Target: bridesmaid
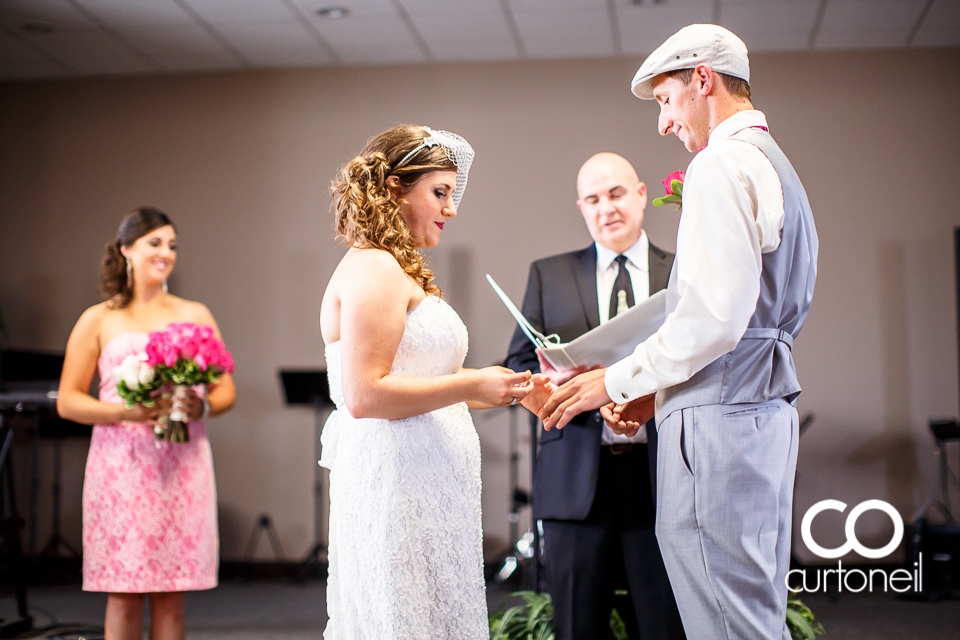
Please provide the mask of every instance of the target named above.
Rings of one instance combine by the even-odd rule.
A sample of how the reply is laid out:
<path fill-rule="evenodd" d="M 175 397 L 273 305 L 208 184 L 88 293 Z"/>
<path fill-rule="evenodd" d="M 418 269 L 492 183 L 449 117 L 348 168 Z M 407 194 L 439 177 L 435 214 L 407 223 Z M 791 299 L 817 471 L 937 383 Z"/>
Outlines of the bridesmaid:
<path fill-rule="evenodd" d="M 141 640 L 145 599 L 150 596 L 150 640 L 177 640 L 185 638 L 184 608 L 186 591 L 214 588 L 217 584 L 218 546 L 216 498 L 212 458 L 203 419 L 229 410 L 235 401 L 235 386 L 229 375 L 200 395 L 193 393 L 186 399 L 190 438 L 188 443 L 157 443 L 151 427 L 171 405 L 125 407 L 117 394 L 113 369 L 127 355 L 143 351 L 150 333 L 177 321 L 209 325 L 220 335 L 211 312 L 202 304 L 167 294 L 166 282 L 177 260 L 177 233 L 168 215 L 152 207 L 141 207 L 123 218 L 115 242 L 108 244 L 101 269 L 101 288 L 108 300 L 84 311 L 68 340 L 57 405 L 61 417 L 94 426 L 86 467 L 83 491 L 83 590 L 108 592 L 104 629 L 108 640 Z M 92 398 L 87 391 L 98 368 L 100 379 L 99 399 Z"/>

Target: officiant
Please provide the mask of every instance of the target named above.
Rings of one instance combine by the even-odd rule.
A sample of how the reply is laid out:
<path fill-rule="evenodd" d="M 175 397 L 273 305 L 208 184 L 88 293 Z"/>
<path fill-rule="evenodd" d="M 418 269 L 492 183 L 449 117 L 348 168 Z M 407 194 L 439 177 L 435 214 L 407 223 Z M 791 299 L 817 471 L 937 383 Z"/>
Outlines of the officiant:
<path fill-rule="evenodd" d="M 553 601 L 557 640 L 606 638 L 615 589 L 626 583 L 635 614 L 641 640 L 683 637 L 680 619 L 655 536 L 656 429 L 652 423 L 632 437 L 615 434 L 602 420 L 597 410 L 579 415 L 566 429 L 542 432 L 534 489 L 534 517 L 543 521 L 544 541 L 543 559 L 549 592 Z M 543 334 L 558 334 L 564 342 L 571 341 L 666 287 L 674 256 L 651 244 L 643 228 L 647 191 L 630 162 L 614 153 L 598 153 L 586 161 L 577 177 L 578 206 L 594 243 L 584 249 L 538 260 L 531 265 L 521 312 Z M 515 369 L 547 372 L 555 384 L 561 384 L 584 369 L 559 372 L 552 369 L 518 327 L 511 341 L 506 366 Z"/>

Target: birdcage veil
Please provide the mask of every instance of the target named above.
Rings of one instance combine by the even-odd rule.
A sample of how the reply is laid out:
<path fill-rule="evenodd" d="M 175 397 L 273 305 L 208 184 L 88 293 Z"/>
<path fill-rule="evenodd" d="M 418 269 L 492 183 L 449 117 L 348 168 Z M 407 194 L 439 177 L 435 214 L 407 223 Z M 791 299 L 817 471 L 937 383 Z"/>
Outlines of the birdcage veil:
<path fill-rule="evenodd" d="M 409 162 L 423 149 L 440 145 L 448 158 L 456 167 L 456 184 L 452 197 L 454 204 L 458 209 L 467 183 L 468 175 L 475 153 L 472 147 L 462 136 L 445 130 L 434 130 L 428 127 L 423 127 L 429 134 L 420 144 L 408 153 L 396 164 L 394 168 L 400 168 Z"/>

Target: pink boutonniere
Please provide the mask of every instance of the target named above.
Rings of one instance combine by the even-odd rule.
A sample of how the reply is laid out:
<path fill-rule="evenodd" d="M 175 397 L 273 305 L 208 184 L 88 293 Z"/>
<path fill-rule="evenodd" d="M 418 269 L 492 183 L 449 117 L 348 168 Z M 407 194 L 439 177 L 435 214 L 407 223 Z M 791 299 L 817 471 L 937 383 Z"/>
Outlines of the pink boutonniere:
<path fill-rule="evenodd" d="M 671 173 L 662 181 L 666 194 L 665 196 L 653 199 L 652 204 L 655 206 L 664 206 L 668 204 L 676 204 L 679 211 L 682 207 L 682 195 L 684 176 L 684 172 L 679 170 Z"/>

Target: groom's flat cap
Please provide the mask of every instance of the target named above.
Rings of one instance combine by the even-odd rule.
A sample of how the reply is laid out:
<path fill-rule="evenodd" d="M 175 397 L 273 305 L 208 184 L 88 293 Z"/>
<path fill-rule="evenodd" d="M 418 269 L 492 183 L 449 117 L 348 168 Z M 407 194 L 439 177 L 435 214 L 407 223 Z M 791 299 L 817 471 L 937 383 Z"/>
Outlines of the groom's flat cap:
<path fill-rule="evenodd" d="M 675 70 L 695 68 L 698 64 L 706 64 L 714 71 L 740 78 L 748 82 L 750 73 L 747 47 L 740 38 L 725 28 L 711 24 L 694 24 L 683 28 L 668 39 L 646 58 L 631 83 L 632 92 L 639 98 L 649 100 L 653 99 L 652 81 L 658 75 Z"/>

